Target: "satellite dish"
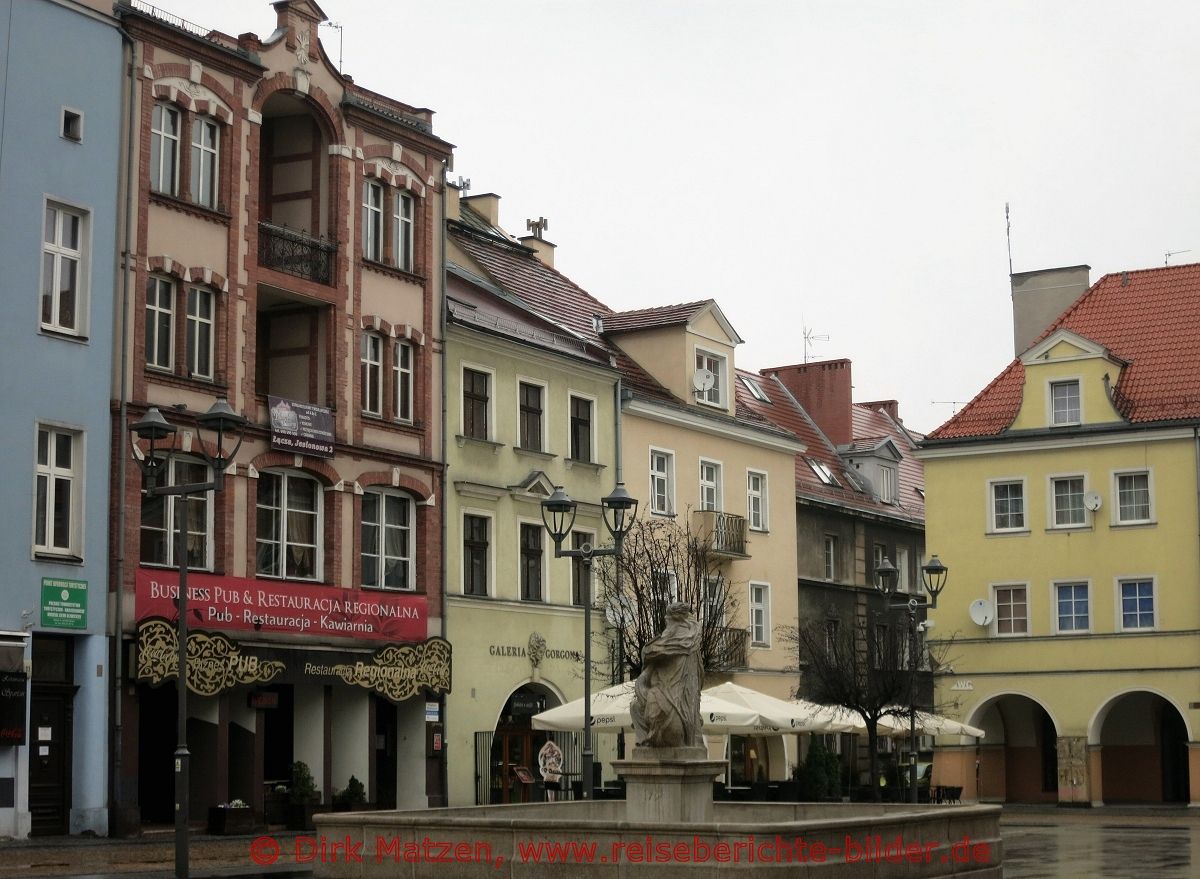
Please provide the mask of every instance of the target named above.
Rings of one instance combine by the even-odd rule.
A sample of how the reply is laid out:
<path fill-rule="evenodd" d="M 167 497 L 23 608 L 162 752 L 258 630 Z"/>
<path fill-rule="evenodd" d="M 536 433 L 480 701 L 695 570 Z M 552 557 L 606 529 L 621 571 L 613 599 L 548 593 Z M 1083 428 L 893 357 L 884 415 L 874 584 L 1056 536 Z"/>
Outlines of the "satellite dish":
<path fill-rule="evenodd" d="M 1102 497 L 1098 492 L 1093 490 L 1085 493 L 1083 499 L 1083 503 L 1086 509 L 1093 512 L 1099 510 L 1102 504 Z"/>
<path fill-rule="evenodd" d="M 968 611 L 970 618 L 976 625 L 983 626 L 989 625 L 994 618 L 994 612 L 991 602 L 985 599 L 977 599 L 970 604 Z"/>
<path fill-rule="evenodd" d="M 705 368 L 699 368 L 693 373 L 692 383 L 696 392 L 701 393 L 707 392 L 715 385 L 716 377 L 713 372 Z"/>

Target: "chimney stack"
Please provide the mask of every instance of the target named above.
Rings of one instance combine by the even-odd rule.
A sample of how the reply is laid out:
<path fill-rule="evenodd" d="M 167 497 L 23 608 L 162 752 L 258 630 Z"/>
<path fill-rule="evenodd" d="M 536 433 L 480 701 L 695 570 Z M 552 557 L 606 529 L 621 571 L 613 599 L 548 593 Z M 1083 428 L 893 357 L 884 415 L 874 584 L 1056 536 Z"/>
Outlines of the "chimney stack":
<path fill-rule="evenodd" d="M 493 193 L 483 193 L 478 195 L 462 196 L 461 201 L 467 203 L 473 210 L 481 215 L 492 226 L 499 228 L 499 206 L 500 196 Z"/>
<path fill-rule="evenodd" d="M 775 374 L 806 411 L 818 427 L 835 446 L 847 444 L 852 441 L 852 395 L 851 362 L 848 358 L 765 369 L 764 373 Z"/>
<path fill-rule="evenodd" d="M 1052 323 L 1090 287 L 1090 265 L 1069 266 L 1011 274 L 1010 279 L 1013 314 L 1014 355 L 1018 357 L 1032 345 Z"/>
<path fill-rule="evenodd" d="M 860 403 L 859 405 L 885 414 L 898 424 L 902 422 L 898 414 L 898 400 L 885 400 Z"/>
<path fill-rule="evenodd" d="M 521 244 L 533 250 L 541 261 L 550 267 L 554 267 L 554 253 L 556 245 L 549 241 L 535 235 L 528 235 L 518 239 Z"/>

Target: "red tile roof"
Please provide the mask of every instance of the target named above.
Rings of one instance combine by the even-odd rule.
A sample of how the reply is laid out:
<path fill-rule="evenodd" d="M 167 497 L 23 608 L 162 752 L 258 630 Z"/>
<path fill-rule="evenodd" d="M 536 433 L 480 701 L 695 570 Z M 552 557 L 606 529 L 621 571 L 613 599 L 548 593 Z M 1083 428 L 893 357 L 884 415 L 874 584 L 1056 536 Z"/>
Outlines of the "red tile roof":
<path fill-rule="evenodd" d="M 1037 342 L 1060 329 L 1067 329 L 1106 348 L 1116 357 L 1128 363 L 1113 390 L 1119 412 L 1131 423 L 1200 419 L 1200 263 L 1104 275 L 1041 335 Z M 1020 409 L 1024 384 L 1024 367 L 1017 358 L 961 411 L 928 436 L 932 440 L 995 436 L 1007 431 Z"/>

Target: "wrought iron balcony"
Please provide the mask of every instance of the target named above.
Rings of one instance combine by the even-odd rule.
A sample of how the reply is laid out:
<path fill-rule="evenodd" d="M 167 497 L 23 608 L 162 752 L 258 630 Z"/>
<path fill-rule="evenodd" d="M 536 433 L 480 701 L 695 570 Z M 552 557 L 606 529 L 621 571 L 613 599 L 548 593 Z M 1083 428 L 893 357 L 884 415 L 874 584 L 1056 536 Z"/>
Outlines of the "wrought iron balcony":
<path fill-rule="evenodd" d="M 749 640 L 749 631 L 743 628 L 727 628 L 714 630 L 716 638 L 710 658 L 710 671 L 739 669 L 747 667 L 747 651 Z"/>
<path fill-rule="evenodd" d="M 747 529 L 747 518 L 738 515 L 715 511 L 696 511 L 697 525 L 701 538 L 709 542 L 711 551 L 717 555 L 733 558 L 748 558 L 746 533 Z"/>
<path fill-rule="evenodd" d="M 327 285 L 331 285 L 338 246 L 331 242 L 313 238 L 303 233 L 266 222 L 259 222 L 258 262 L 261 266 Z"/>

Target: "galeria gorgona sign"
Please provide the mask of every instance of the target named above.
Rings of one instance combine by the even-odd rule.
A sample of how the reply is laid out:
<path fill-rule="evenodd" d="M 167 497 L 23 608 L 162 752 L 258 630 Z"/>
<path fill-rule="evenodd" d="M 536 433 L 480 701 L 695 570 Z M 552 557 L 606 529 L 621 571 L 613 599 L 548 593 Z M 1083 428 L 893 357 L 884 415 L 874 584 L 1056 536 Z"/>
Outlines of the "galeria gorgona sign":
<path fill-rule="evenodd" d="M 427 634 L 427 601 L 424 595 L 390 593 L 268 580 L 228 577 L 188 572 L 188 597 L 189 624 L 208 630 L 272 632 L 407 642 L 423 641 Z M 172 570 L 139 568 L 136 577 L 135 612 L 138 622 L 154 617 L 174 619 L 178 594 L 178 573 Z"/>

